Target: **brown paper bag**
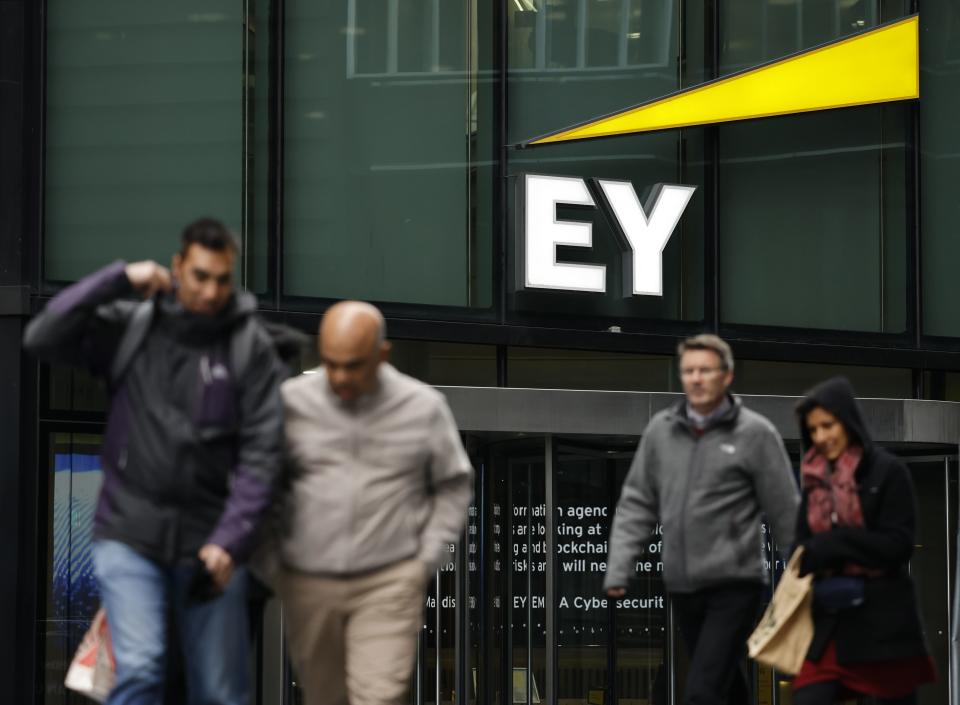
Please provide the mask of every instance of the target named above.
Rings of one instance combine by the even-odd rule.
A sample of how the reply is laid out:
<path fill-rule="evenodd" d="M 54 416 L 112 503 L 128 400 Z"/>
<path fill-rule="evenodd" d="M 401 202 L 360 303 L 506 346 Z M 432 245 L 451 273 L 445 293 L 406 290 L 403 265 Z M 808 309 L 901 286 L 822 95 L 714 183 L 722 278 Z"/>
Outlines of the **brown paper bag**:
<path fill-rule="evenodd" d="M 772 599 L 757 627 L 747 640 L 750 657 L 760 663 L 772 667 L 785 674 L 794 675 L 799 672 L 813 637 L 812 602 L 812 575 L 799 576 L 799 565 L 804 548 L 798 547 L 791 558 L 777 586 Z"/>

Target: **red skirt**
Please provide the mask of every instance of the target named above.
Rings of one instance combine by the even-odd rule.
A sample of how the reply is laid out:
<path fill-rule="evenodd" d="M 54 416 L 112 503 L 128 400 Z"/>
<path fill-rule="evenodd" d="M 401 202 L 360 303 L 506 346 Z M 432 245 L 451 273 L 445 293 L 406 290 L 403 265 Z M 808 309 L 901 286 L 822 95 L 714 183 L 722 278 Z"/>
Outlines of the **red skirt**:
<path fill-rule="evenodd" d="M 920 656 L 903 659 L 848 664 L 843 666 L 837 662 L 835 643 L 831 639 L 819 661 L 806 660 L 793 682 L 794 689 L 823 682 L 836 681 L 842 686 L 844 698 L 862 694 L 884 698 L 897 698 L 913 693 L 921 684 L 936 681 L 936 669 L 930 656 Z"/>

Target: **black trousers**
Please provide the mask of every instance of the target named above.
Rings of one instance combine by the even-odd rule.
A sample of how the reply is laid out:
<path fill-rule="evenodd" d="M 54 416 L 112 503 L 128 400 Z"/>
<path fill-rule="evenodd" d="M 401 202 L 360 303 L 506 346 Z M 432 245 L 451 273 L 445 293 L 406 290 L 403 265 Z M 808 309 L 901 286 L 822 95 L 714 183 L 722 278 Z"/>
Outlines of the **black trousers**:
<path fill-rule="evenodd" d="M 685 688 L 684 705 L 748 705 L 752 703 L 751 692 L 744 668 L 747 638 L 757 623 L 764 588 L 760 583 L 739 582 L 720 585 L 688 594 L 672 593 L 670 597 L 690 662 Z"/>

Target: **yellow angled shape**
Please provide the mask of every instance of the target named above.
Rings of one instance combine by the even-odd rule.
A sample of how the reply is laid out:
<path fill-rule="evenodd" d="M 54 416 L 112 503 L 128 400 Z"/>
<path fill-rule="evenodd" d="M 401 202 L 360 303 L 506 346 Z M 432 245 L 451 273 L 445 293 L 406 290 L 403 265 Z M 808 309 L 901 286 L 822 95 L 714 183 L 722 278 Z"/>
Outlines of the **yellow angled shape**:
<path fill-rule="evenodd" d="M 720 79 L 531 141 L 534 145 L 691 126 L 919 98 L 918 17 L 914 16 L 737 74 Z"/>

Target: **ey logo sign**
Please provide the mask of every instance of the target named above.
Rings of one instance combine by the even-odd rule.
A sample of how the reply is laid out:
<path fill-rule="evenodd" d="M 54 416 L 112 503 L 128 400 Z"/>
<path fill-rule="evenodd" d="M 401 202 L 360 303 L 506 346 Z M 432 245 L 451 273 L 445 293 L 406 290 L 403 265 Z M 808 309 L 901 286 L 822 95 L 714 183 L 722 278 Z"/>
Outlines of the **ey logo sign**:
<path fill-rule="evenodd" d="M 606 266 L 558 262 L 557 246 L 592 247 L 592 224 L 585 222 L 561 221 L 556 218 L 558 204 L 594 208 L 595 202 L 583 179 L 571 177 L 524 174 L 518 178 L 517 204 L 524 217 L 517 227 L 517 237 L 518 287 L 522 289 L 553 289 L 602 293 L 606 292 Z M 622 256 L 624 296 L 643 295 L 662 296 L 662 252 L 695 190 L 693 186 L 659 184 L 653 189 L 646 205 L 642 207 L 631 182 L 599 179 L 591 179 L 594 190 L 600 194 L 627 250 Z"/>
<path fill-rule="evenodd" d="M 918 16 L 914 15 L 824 45 L 530 140 L 524 147 L 710 124 L 919 98 Z M 583 179 L 523 174 L 517 180 L 517 203 L 522 212 L 517 231 L 517 284 L 520 289 L 554 289 L 595 292 L 606 292 L 605 266 L 565 263 L 557 260 L 556 246 L 591 247 L 592 239 L 590 224 L 557 220 L 556 205 L 596 206 Z M 630 252 L 624 255 L 624 295 L 662 295 L 662 252 L 693 193 L 695 187 L 657 184 L 646 206 L 641 206 L 631 183 L 598 179 L 592 181 Z"/>

